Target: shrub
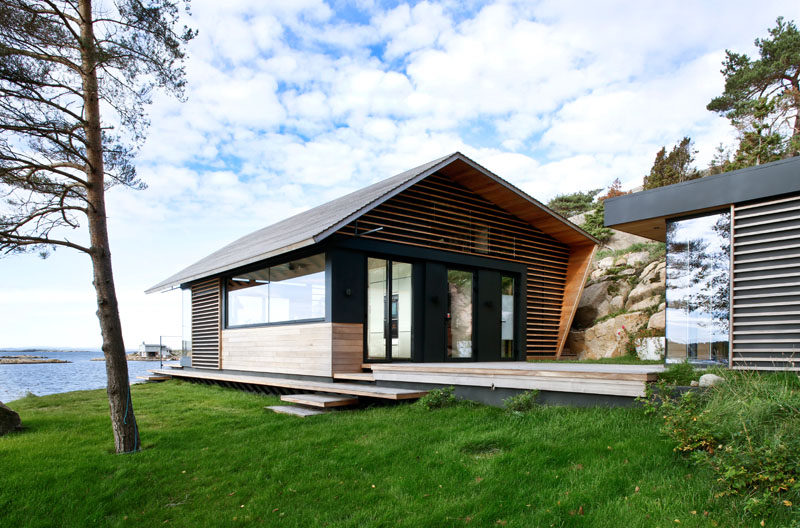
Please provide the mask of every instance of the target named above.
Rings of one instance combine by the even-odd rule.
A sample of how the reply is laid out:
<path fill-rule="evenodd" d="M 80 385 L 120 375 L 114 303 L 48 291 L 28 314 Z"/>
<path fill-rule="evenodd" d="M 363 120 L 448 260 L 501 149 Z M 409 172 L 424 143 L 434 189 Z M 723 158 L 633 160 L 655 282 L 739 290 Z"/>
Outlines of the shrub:
<path fill-rule="evenodd" d="M 601 202 L 598 207 L 593 211 L 587 214 L 586 212 L 584 224 L 580 226 L 588 233 L 602 242 L 605 242 L 610 239 L 613 233 L 611 229 L 604 226 L 604 207 Z"/>
<path fill-rule="evenodd" d="M 689 456 L 698 463 L 708 464 L 718 476 L 720 490 L 717 496 L 737 496 L 742 498 L 745 511 L 752 514 L 762 514 L 773 508 L 794 508 L 797 515 L 797 505 L 800 500 L 800 442 L 797 432 L 800 428 L 800 382 L 795 374 L 787 373 L 767 373 L 723 371 L 726 382 L 705 391 L 691 391 L 678 398 L 663 397 L 660 411 L 664 419 L 663 432 L 675 442 L 675 450 Z"/>
<path fill-rule="evenodd" d="M 456 405 L 459 402 L 454 393 L 454 386 L 449 386 L 438 389 L 434 389 L 430 391 L 424 396 L 418 400 L 417 405 L 429 410 L 437 409 Z"/>
<path fill-rule="evenodd" d="M 693 381 L 699 379 L 700 373 L 693 365 L 687 362 L 681 362 L 668 364 L 667 368 L 659 375 L 659 379 L 665 381 L 668 385 L 688 386 Z"/>
<path fill-rule="evenodd" d="M 510 397 L 504 400 L 504 408 L 509 411 L 513 412 L 522 413 L 527 412 L 537 407 L 536 401 L 539 391 L 537 390 L 529 390 Z"/>

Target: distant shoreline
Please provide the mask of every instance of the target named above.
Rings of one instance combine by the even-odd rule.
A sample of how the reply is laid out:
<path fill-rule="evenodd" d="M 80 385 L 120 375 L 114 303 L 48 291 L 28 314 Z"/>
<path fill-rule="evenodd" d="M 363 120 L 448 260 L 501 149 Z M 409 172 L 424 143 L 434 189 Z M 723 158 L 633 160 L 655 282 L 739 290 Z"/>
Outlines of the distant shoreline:
<path fill-rule="evenodd" d="M 11 356 L 0 356 L 0 364 L 30 364 L 53 363 L 71 363 L 71 361 L 50 358 L 42 356 L 22 355 L 15 355 Z"/>
<path fill-rule="evenodd" d="M 127 355 L 126 357 L 127 361 L 147 361 L 151 362 L 155 361 L 159 361 L 160 358 L 156 357 L 145 357 L 134 355 Z M 180 359 L 178 356 L 165 356 L 160 360 L 167 361 L 176 361 Z M 101 357 L 99 358 L 92 358 L 91 361 L 105 361 L 105 357 Z"/>

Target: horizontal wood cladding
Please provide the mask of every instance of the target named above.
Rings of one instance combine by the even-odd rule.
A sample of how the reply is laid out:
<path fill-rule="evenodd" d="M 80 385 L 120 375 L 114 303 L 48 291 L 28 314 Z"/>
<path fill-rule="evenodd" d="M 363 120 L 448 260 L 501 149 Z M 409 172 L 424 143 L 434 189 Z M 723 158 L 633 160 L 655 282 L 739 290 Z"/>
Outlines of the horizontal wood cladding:
<path fill-rule="evenodd" d="M 526 350 L 529 357 L 553 356 L 558 351 L 564 306 L 564 294 L 570 257 L 569 247 L 468 189 L 437 172 L 371 210 L 340 230 L 339 234 L 473 255 L 520 263 L 526 265 Z"/>
<path fill-rule="evenodd" d="M 732 321 L 730 366 L 734 368 L 757 370 L 800 370 L 800 194 L 733 207 L 732 220 L 733 229 L 732 268 Z"/>
<path fill-rule="evenodd" d="M 192 366 L 199 368 L 210 368 L 217 369 L 221 368 L 220 361 L 220 337 L 221 283 L 219 279 L 212 279 L 191 286 L 192 320 Z"/>
<path fill-rule="evenodd" d="M 348 373 L 361 372 L 364 352 L 363 348 L 364 338 L 363 324 L 355 324 L 333 323 L 332 368 L 332 373 Z"/>
<path fill-rule="evenodd" d="M 331 377 L 333 372 L 353 372 L 360 371 L 363 351 L 363 330 L 361 324 L 323 323 L 298 324 L 226 329 L 222 331 L 223 351 L 222 358 L 226 369 L 299 375 Z"/>

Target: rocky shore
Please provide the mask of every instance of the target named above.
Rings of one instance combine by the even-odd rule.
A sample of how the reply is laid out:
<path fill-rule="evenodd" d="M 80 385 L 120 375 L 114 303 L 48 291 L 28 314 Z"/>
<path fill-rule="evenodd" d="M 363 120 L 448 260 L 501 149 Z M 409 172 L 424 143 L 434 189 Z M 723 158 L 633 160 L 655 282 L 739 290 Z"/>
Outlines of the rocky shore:
<path fill-rule="evenodd" d="M 70 361 L 58 359 L 48 358 L 43 356 L 23 355 L 14 355 L 12 356 L 0 356 L 0 364 L 29 364 L 52 363 L 71 363 Z"/>

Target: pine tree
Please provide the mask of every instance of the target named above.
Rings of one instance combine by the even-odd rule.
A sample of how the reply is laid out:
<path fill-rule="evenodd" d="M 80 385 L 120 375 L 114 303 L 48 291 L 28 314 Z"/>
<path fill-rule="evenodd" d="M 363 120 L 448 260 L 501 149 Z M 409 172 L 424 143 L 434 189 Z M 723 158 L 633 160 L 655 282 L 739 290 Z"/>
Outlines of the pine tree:
<path fill-rule="evenodd" d="M 194 36 L 193 30 L 178 27 L 179 9 L 172 0 L 117 0 L 114 4 L 93 5 L 91 0 L 4 0 L 0 5 L 0 196 L 6 199 L 0 203 L 0 255 L 37 250 L 42 255 L 61 246 L 84 252 L 91 260 L 107 375 L 107 391 L 116 452 L 132 452 L 139 449 L 139 434 L 130 396 L 128 372 L 111 262 L 105 194 L 110 187 L 120 185 L 140 190 L 144 185 L 136 176 L 133 157 L 148 125 L 144 110 L 155 87 L 182 96 L 185 80 L 183 65 L 185 44 Z M 84 237 L 70 237 L 70 232 L 85 224 Z"/>

